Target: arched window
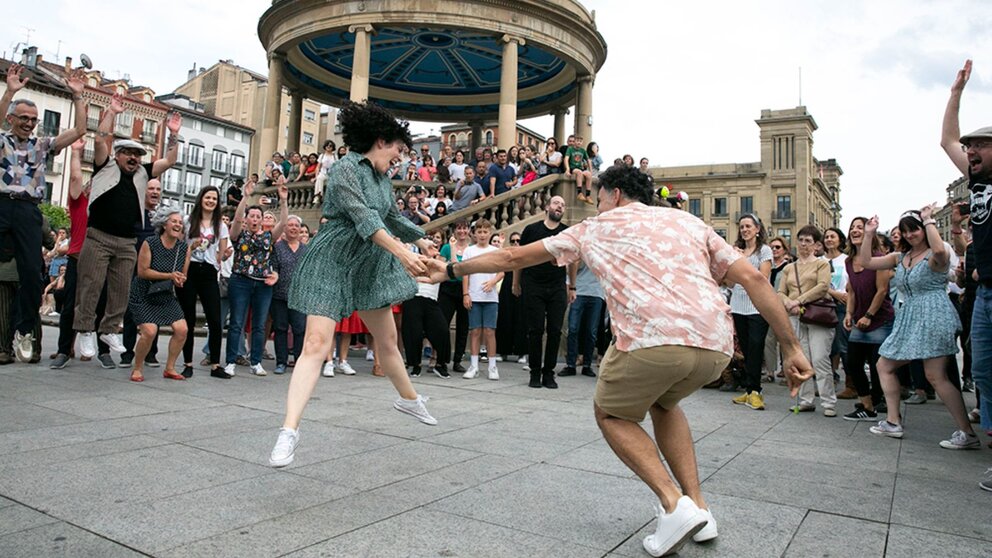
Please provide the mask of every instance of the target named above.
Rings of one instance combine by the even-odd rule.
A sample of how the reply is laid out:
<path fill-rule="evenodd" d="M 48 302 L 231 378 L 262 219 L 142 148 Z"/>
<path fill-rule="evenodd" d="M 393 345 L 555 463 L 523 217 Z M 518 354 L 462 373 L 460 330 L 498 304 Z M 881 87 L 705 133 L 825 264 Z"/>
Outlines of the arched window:
<path fill-rule="evenodd" d="M 485 132 L 486 143 L 487 145 L 491 145 L 494 143 L 493 140 L 493 133 L 490 129 Z"/>
<path fill-rule="evenodd" d="M 449 135 L 448 141 L 448 145 L 453 147 L 456 143 L 456 139 L 457 137 L 455 133 L 453 133 Z"/>

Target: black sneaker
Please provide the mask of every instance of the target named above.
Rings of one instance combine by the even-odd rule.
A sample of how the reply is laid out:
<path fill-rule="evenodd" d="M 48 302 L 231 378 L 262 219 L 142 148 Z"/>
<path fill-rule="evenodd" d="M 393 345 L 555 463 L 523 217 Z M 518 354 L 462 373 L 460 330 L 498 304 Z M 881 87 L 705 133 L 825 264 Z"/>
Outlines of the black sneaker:
<path fill-rule="evenodd" d="M 532 388 L 541 388 L 543 387 L 541 379 L 541 372 L 530 371 L 530 380 L 528 386 Z"/>
<path fill-rule="evenodd" d="M 101 354 L 96 358 L 100 363 L 102 368 L 107 369 L 115 369 L 118 367 L 110 354 Z"/>
<path fill-rule="evenodd" d="M 973 380 L 968 379 L 963 382 L 962 391 L 965 392 L 974 392 L 974 384 Z"/>
<path fill-rule="evenodd" d="M 566 366 L 563 370 L 558 373 L 558 376 L 562 377 L 569 376 L 575 376 L 577 373 L 575 366 Z"/>
<path fill-rule="evenodd" d="M 68 363 L 70 359 L 67 355 L 59 353 L 55 357 L 52 361 L 50 365 L 50 369 L 64 369 Z"/>
<path fill-rule="evenodd" d="M 412 366 L 409 375 L 412 377 L 420 377 L 421 373 L 421 366 Z"/>
<path fill-rule="evenodd" d="M 453 372 L 458 373 L 462 373 L 466 372 L 466 368 L 459 362 L 458 362 L 453 365 L 452 370 Z"/>
<path fill-rule="evenodd" d="M 182 372 L 181 373 L 182 376 L 186 378 L 190 378 L 194 375 L 194 371 L 193 367 L 189 365 L 185 365 Z"/>
<path fill-rule="evenodd" d="M 145 358 L 144 362 L 147 366 L 155 368 L 162 366 L 155 356 L 150 355 Z"/>
<path fill-rule="evenodd" d="M 440 364 L 435 366 L 433 370 L 435 374 L 439 377 L 443 379 L 450 379 L 451 375 L 449 374 L 445 365 Z"/>
<path fill-rule="evenodd" d="M 581 372 L 583 376 L 592 377 L 596 377 L 596 373 L 593 371 L 591 367 L 587 366 L 586 366 L 582 368 L 582 372 Z"/>
<path fill-rule="evenodd" d="M 123 368 L 127 369 L 131 368 L 134 357 L 134 353 L 122 353 L 120 359 L 119 368 Z"/>
<path fill-rule="evenodd" d="M 555 380 L 555 374 L 554 370 L 550 370 L 542 373 L 542 379 L 541 383 L 543 387 L 550 389 L 557 389 L 558 386 Z"/>
<path fill-rule="evenodd" d="M 225 372 L 224 368 L 218 366 L 218 367 L 212 369 L 209 376 L 222 379 L 230 379 L 234 377 L 234 376 Z"/>
<path fill-rule="evenodd" d="M 883 401 L 876 404 L 874 405 L 874 409 L 876 413 L 884 414 L 887 413 L 887 404 Z"/>
<path fill-rule="evenodd" d="M 855 410 L 852 412 L 843 416 L 843 420 L 856 421 L 877 422 L 878 414 L 873 410 L 866 410 L 862 404 L 856 404 Z"/>

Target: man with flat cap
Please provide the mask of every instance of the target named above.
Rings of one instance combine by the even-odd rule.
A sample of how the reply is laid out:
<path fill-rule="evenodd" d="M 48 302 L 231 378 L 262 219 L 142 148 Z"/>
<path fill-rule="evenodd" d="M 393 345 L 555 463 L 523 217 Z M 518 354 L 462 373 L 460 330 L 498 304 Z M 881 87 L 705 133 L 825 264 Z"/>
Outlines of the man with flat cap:
<path fill-rule="evenodd" d="M 116 94 L 99 125 L 98 137 L 95 143 L 94 169 L 89 200 L 88 228 L 79 260 L 79 278 L 75 316 L 73 327 L 78 333 L 81 356 L 94 357 L 97 351 L 97 332 L 93 331 L 96 309 L 102 287 L 107 283 L 108 293 L 105 314 L 98 327 L 100 339 L 116 352 L 125 352 L 119 329 L 127 306 L 131 276 L 136 262 L 135 239 L 135 224 L 143 219 L 148 181 L 161 175 L 177 161 L 178 133 L 181 126 L 181 115 L 172 112 L 165 123 L 170 133 L 165 157 L 152 163 L 141 163 L 147 152 L 141 144 L 127 138 L 112 143 L 114 159 L 110 159 L 111 131 L 117 115 L 125 111 L 124 98 Z"/>
<path fill-rule="evenodd" d="M 967 60 L 954 81 L 943 119 L 941 145 L 955 166 L 969 178 L 970 202 L 969 207 L 972 244 L 967 251 L 966 264 L 969 269 L 976 269 L 972 277 L 978 282 L 971 322 L 972 374 L 977 390 L 981 396 L 981 426 L 987 431 L 992 430 L 992 218 L 992 126 L 981 128 L 967 135 L 960 135 L 959 114 L 961 96 L 971 73 L 972 61 Z M 964 244 L 962 224 L 965 218 L 959 206 L 955 205 L 952 210 L 951 231 L 957 248 Z M 992 467 L 979 482 L 979 488 L 992 492 Z"/>

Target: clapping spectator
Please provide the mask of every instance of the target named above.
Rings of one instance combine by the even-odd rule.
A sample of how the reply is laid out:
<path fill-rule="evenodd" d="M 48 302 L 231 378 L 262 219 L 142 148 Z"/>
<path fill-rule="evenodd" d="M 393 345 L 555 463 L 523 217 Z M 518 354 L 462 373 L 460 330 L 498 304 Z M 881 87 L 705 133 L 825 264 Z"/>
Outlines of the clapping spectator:
<path fill-rule="evenodd" d="M 134 382 L 144 382 L 143 369 L 145 358 L 160 326 L 171 325 L 172 332 L 166 366 L 162 377 L 174 380 L 186 380 L 184 376 L 175 371 L 176 361 L 185 342 L 188 330 L 182 308 L 173 289 L 184 285 L 189 262 L 189 249 L 184 239 L 185 231 L 182 213 L 176 208 L 161 205 L 152 220 L 159 234 L 150 238 L 143 243 L 138 255 L 137 273 L 132 282 L 129 299 L 130 310 L 139 329 L 139 339 L 135 348 L 135 355 L 130 379 Z M 168 289 L 160 290 L 157 286 L 163 281 L 172 281 Z"/>
<path fill-rule="evenodd" d="M 407 199 L 406 205 L 407 209 L 400 213 L 414 224 L 419 226 L 430 222 L 431 218 L 425 209 L 420 204 L 420 200 L 416 194 L 410 194 Z"/>
<path fill-rule="evenodd" d="M 538 174 L 543 177 L 549 174 L 557 174 L 562 172 L 562 155 L 558 148 L 557 140 L 553 138 L 549 138 L 546 143 L 546 149 L 539 154 L 538 161 Z"/>
<path fill-rule="evenodd" d="M 422 163 L 417 170 L 417 174 L 420 180 L 424 182 L 432 182 L 435 180 L 437 173 L 437 169 L 433 157 L 428 154 L 423 157 Z"/>

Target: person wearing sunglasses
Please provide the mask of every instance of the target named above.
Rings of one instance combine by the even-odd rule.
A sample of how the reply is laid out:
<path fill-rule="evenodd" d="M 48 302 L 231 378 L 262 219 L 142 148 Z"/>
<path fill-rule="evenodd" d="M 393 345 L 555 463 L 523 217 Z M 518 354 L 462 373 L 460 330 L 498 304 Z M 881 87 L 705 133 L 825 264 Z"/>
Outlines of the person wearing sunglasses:
<path fill-rule="evenodd" d="M 967 60 L 955 78 L 943 118 L 941 145 L 956 168 L 969 178 L 970 202 L 968 222 L 973 243 L 975 275 L 978 283 L 971 323 L 972 371 L 976 391 L 981 397 L 981 426 L 988 431 L 992 429 L 992 220 L 988 219 L 992 211 L 992 126 L 986 126 L 966 135 L 960 136 L 959 111 L 962 95 L 972 70 L 972 60 Z M 962 226 L 966 216 L 955 206 L 951 216 L 951 233 L 959 249 L 965 245 Z M 992 467 L 978 483 L 983 490 L 992 491 Z"/>
<path fill-rule="evenodd" d="M 34 135 L 38 120 L 38 108 L 33 101 L 13 97 L 31 81 L 20 64 L 13 64 L 7 69 L 6 88 L 0 100 L 0 114 L 4 114 L 10 129 L 0 135 L 0 243 L 12 245 L 20 278 L 36 276 L 43 263 L 42 254 L 42 218 L 39 205 L 46 197 L 45 167 L 48 160 L 86 134 L 86 108 L 82 97 L 85 76 L 79 71 L 68 74 L 64 82 L 71 92 L 75 113 L 74 127 L 54 137 L 38 137 Z M 14 352 L 17 361 L 28 362 L 35 356 L 33 346 L 33 333 L 37 324 L 42 296 L 42 285 L 40 281 L 19 281 L 15 297 L 18 319 L 14 326 Z"/>

